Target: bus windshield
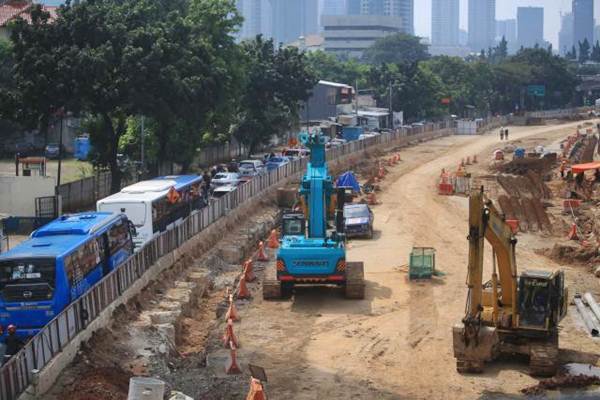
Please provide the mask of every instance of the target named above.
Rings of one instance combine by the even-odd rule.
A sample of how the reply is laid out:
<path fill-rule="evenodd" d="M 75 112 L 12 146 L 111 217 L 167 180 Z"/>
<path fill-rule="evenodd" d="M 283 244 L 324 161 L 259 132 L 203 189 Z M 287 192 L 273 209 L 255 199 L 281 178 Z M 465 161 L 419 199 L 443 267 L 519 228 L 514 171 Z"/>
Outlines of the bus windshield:
<path fill-rule="evenodd" d="M 55 282 L 55 260 L 46 258 L 33 258 L 29 259 L 10 260 L 0 262 L 0 291 L 4 290 L 6 285 L 23 284 L 46 283 L 53 287 Z"/>

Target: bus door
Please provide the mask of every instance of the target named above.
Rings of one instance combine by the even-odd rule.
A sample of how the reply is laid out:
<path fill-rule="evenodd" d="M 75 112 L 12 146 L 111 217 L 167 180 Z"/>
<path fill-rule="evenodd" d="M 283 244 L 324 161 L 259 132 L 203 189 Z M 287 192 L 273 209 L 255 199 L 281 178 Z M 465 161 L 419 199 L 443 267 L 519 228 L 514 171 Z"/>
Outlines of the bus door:
<path fill-rule="evenodd" d="M 97 239 L 102 268 L 102 276 L 107 276 L 111 269 L 110 262 L 110 251 L 108 237 L 108 231 L 102 233 Z"/>

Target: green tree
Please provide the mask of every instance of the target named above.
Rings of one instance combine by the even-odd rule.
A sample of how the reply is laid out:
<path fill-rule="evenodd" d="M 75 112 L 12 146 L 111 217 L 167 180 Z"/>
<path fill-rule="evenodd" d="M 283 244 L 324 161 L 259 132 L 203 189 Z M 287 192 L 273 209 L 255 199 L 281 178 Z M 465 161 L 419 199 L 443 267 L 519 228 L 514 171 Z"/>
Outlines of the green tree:
<path fill-rule="evenodd" d="M 242 43 L 242 47 L 245 58 L 245 83 L 237 114 L 237 119 L 233 129 L 235 137 L 242 143 L 247 145 L 251 154 L 261 144 L 265 144 L 274 136 L 280 135 L 298 123 L 300 102 L 308 99 L 311 90 L 317 81 L 309 67 L 305 55 L 299 52 L 297 48 L 281 48 L 275 49 L 273 40 L 265 40 L 259 35 L 256 39 Z"/>
<path fill-rule="evenodd" d="M 331 54 L 322 51 L 311 52 L 306 54 L 307 61 L 315 75 L 318 79 L 354 85 L 358 82 L 359 87 L 364 87 L 369 73 L 370 65 L 361 63 L 354 59 L 342 60 Z"/>
<path fill-rule="evenodd" d="M 421 43 L 421 38 L 403 33 L 386 36 L 377 40 L 373 45 L 364 52 L 363 59 L 367 63 L 375 65 L 386 63 L 397 63 L 412 64 L 419 61 L 429 59 L 428 46 Z"/>
<path fill-rule="evenodd" d="M 579 63 L 584 63 L 588 61 L 590 57 L 590 45 L 587 38 L 585 38 L 583 42 L 579 41 Z"/>
<path fill-rule="evenodd" d="M 598 41 L 596 41 L 591 53 L 590 59 L 595 62 L 600 62 L 600 42 Z"/>

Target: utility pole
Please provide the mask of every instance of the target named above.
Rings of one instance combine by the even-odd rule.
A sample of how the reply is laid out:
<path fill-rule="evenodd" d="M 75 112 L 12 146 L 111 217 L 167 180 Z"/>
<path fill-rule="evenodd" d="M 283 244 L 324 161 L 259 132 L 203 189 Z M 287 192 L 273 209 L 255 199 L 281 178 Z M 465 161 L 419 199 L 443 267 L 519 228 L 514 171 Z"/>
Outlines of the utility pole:
<path fill-rule="evenodd" d="M 145 169 L 145 116 L 142 115 L 141 120 L 141 176 L 143 177 Z"/>
<path fill-rule="evenodd" d="M 392 98 L 392 83 L 390 80 L 389 85 L 389 108 L 390 122 L 390 126 L 393 131 L 394 128 L 394 119 L 393 115 Z"/>
<path fill-rule="evenodd" d="M 63 145 L 63 128 L 64 114 L 64 110 L 60 110 L 60 131 L 59 142 L 58 165 L 57 179 L 56 192 L 57 196 L 59 192 L 59 187 L 61 183 L 61 173 L 62 161 L 63 153 L 62 149 Z"/>
<path fill-rule="evenodd" d="M 359 90 L 358 85 L 358 79 L 356 79 L 355 84 L 355 111 L 357 119 L 357 126 L 358 124 L 358 108 L 359 110 L 358 99 Z"/>

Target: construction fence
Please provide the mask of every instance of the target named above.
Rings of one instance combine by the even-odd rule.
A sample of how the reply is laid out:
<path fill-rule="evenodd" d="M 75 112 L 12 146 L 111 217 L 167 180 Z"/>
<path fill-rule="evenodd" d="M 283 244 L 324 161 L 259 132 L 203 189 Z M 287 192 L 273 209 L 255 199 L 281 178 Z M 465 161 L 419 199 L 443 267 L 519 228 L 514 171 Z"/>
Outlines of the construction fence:
<path fill-rule="evenodd" d="M 105 277 L 81 297 L 72 303 L 56 317 L 25 345 L 23 349 L 0 368 L 0 400 L 16 400 L 36 378 L 37 374 L 80 333 L 86 329 L 109 305 L 117 299 L 140 278 L 160 259 L 176 249 L 246 201 L 265 192 L 287 178 L 298 177 L 306 169 L 307 159 L 299 159 L 241 185 L 237 190 L 211 202 L 208 206 L 195 212 L 175 227 L 159 235 Z M 327 157 L 329 161 L 341 160 L 348 156 L 376 147 L 391 147 L 429 139 L 454 133 L 451 121 L 410 129 L 403 129 L 358 141 L 351 142 L 328 150 Z"/>

